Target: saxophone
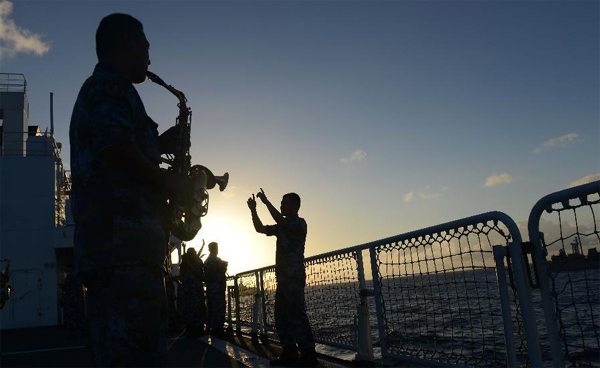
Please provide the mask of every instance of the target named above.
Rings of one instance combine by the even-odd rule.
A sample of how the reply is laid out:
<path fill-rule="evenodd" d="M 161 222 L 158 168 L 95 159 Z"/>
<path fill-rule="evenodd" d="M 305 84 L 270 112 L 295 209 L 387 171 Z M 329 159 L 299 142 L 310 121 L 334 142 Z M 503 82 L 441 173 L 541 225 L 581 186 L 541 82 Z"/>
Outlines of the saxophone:
<path fill-rule="evenodd" d="M 169 217 L 167 222 L 168 230 L 181 241 L 189 241 L 194 238 L 202 226 L 200 218 L 207 214 L 209 201 L 208 189 L 214 188 L 215 184 L 219 185 L 220 191 L 225 190 L 229 177 L 228 172 L 220 177 L 214 176 L 208 168 L 200 165 L 191 166 L 191 157 L 190 153 L 191 143 L 191 110 L 187 105 L 187 99 L 183 93 L 165 82 L 154 73 L 147 71 L 146 75 L 153 82 L 165 88 L 178 98 L 179 114 L 174 125 L 179 127 L 180 136 L 174 153 L 162 158 L 162 162 L 168 164 L 170 171 L 189 176 L 193 183 L 193 200 L 191 205 L 185 206 L 182 195 L 177 199 L 170 199 L 168 207 Z"/>

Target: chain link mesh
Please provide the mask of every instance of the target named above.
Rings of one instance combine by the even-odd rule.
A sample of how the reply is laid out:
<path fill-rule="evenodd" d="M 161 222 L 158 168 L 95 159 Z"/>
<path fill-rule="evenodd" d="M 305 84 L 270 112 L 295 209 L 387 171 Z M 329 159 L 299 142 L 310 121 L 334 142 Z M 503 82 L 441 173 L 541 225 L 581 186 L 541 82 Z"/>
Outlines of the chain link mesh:
<path fill-rule="evenodd" d="M 573 367 L 600 367 L 600 260 L 597 247 L 600 243 L 600 199 L 598 193 L 581 198 L 575 198 L 550 205 L 546 209 L 546 213 L 540 220 L 540 226 L 543 231 L 542 244 L 547 252 L 548 277 L 566 365 Z"/>
<path fill-rule="evenodd" d="M 251 325 L 252 323 L 253 309 L 255 298 L 258 292 L 255 272 L 248 272 L 248 273 L 237 274 L 237 278 L 239 301 L 239 313 L 240 323 L 246 325 Z"/>
<path fill-rule="evenodd" d="M 356 347 L 355 330 L 355 320 L 357 313 L 357 307 L 360 302 L 360 287 L 358 279 L 358 268 L 356 251 L 315 259 L 305 262 L 306 272 L 306 284 L 305 293 L 307 313 L 310 321 L 315 339 L 352 347 Z"/>
<path fill-rule="evenodd" d="M 226 280 L 227 293 L 226 308 L 226 322 L 228 327 L 234 329 L 236 320 L 235 307 L 236 303 L 235 296 L 235 276 L 228 276 Z M 229 316 L 231 316 L 231 324 L 229 321 Z"/>
<path fill-rule="evenodd" d="M 275 295 L 277 286 L 275 273 L 275 269 L 276 268 L 272 267 L 262 271 L 263 283 L 263 288 L 265 322 L 266 328 L 271 330 L 275 330 L 275 316 L 274 312 L 275 304 Z"/>
<path fill-rule="evenodd" d="M 382 245 L 376 247 L 378 274 L 381 290 L 387 350 L 392 354 L 407 355 L 429 360 L 474 366 L 506 366 L 506 348 L 499 291 L 493 254 L 493 245 L 507 245 L 512 240 L 507 228 L 495 221 L 489 221 Z M 514 333 L 522 341 L 515 293 L 508 293 L 513 300 L 511 307 Z M 518 356 L 522 364 L 524 360 L 523 342 Z"/>

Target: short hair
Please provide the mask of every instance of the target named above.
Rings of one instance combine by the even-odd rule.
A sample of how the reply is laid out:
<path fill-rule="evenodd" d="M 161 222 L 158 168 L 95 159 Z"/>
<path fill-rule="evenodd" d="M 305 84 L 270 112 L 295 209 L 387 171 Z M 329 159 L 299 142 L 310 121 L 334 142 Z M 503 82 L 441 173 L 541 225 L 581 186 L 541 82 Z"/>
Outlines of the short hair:
<path fill-rule="evenodd" d="M 142 23 L 131 15 L 119 13 L 113 13 L 103 18 L 98 27 L 96 33 L 96 53 L 99 61 L 116 50 L 120 40 L 127 33 L 138 30 L 143 31 L 143 27 Z"/>
<path fill-rule="evenodd" d="M 214 250 L 218 248 L 218 243 L 216 242 L 212 242 L 208 244 L 208 246 L 209 252 L 213 252 Z"/>
<path fill-rule="evenodd" d="M 285 198 L 289 198 L 293 204 L 297 206 L 297 209 L 299 209 L 301 205 L 301 200 L 299 195 L 295 193 L 291 192 L 292 193 L 288 193 L 283 196 Z"/>

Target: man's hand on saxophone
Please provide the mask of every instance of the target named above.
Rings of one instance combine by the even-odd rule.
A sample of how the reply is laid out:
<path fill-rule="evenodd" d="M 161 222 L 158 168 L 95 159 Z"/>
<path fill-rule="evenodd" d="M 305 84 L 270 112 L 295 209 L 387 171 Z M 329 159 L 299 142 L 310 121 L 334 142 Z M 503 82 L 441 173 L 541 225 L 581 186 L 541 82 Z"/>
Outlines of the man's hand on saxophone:
<path fill-rule="evenodd" d="M 175 125 L 164 132 L 159 136 L 161 149 L 161 154 L 174 154 L 177 146 L 181 140 L 182 132 L 181 126 Z"/>
<path fill-rule="evenodd" d="M 194 192 L 193 181 L 190 177 L 184 174 L 180 174 L 165 170 L 162 170 L 162 184 L 164 188 L 164 191 L 170 200 L 177 200 L 181 199 L 185 207 L 191 207 L 194 201 L 193 196 Z"/>

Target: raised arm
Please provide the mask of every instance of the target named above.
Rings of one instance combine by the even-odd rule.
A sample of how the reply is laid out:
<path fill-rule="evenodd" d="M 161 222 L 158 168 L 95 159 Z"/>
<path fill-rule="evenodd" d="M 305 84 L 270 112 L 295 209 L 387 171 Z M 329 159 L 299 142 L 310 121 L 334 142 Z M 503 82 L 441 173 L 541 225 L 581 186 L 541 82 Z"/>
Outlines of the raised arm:
<path fill-rule="evenodd" d="M 262 223 L 257 213 L 256 206 L 256 201 L 255 196 L 253 193 L 252 197 L 249 198 L 247 202 L 248 206 L 250 209 L 252 217 L 253 224 L 255 229 L 258 233 L 262 233 L 264 234 L 266 233 L 266 229 L 264 225 Z"/>
<path fill-rule="evenodd" d="M 260 188 L 260 192 L 256 194 L 266 206 L 268 210 L 272 217 L 278 225 L 282 226 L 287 227 L 289 223 L 287 219 L 275 208 L 267 198 L 262 188 Z"/>

